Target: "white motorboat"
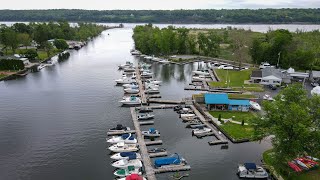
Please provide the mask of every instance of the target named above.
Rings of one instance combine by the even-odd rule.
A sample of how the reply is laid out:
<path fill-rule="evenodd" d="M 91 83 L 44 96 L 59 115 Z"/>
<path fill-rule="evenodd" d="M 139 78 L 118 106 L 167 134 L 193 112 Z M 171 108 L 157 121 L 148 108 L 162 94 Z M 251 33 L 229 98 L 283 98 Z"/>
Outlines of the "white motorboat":
<path fill-rule="evenodd" d="M 116 124 L 118 125 L 114 128 L 109 129 L 110 132 L 123 132 L 128 131 L 131 129 L 129 127 L 125 127 L 121 124 Z"/>
<path fill-rule="evenodd" d="M 260 166 L 259 166 L 254 163 L 244 163 L 243 165 L 239 165 L 238 167 L 238 171 L 237 173 L 240 178 L 261 179 L 267 179 L 269 176 L 265 169 Z"/>
<path fill-rule="evenodd" d="M 131 75 L 124 73 L 123 75 L 122 73 L 122 78 L 127 78 L 136 79 L 136 74 L 135 73 L 131 73 Z"/>
<path fill-rule="evenodd" d="M 249 101 L 250 105 L 251 108 L 255 110 L 260 111 L 261 110 L 261 106 L 256 102 L 253 101 Z"/>
<path fill-rule="evenodd" d="M 154 117 L 154 115 L 153 114 L 145 113 L 140 113 L 142 114 L 138 114 L 137 118 L 139 119 L 137 120 L 144 120 L 153 119 Z"/>
<path fill-rule="evenodd" d="M 139 87 L 137 82 L 133 81 L 132 83 L 128 84 L 124 84 L 123 86 L 124 88 L 128 88 Z"/>
<path fill-rule="evenodd" d="M 143 69 L 150 69 L 151 65 L 149 64 L 144 63 L 139 66 Z"/>
<path fill-rule="evenodd" d="M 155 88 L 159 88 L 159 85 L 151 83 L 145 83 L 145 88 L 147 89 L 149 89 L 152 88 L 150 89 Z"/>
<path fill-rule="evenodd" d="M 153 57 L 152 60 L 156 62 L 158 62 L 162 59 L 155 57 Z"/>
<path fill-rule="evenodd" d="M 131 87 L 133 88 L 128 88 L 124 89 L 124 92 L 130 94 L 134 94 L 139 93 L 139 91 L 138 87 Z"/>
<path fill-rule="evenodd" d="M 206 135 L 208 133 L 212 131 L 210 128 L 207 128 L 203 126 L 200 125 L 195 127 L 198 129 L 193 129 L 192 132 L 193 135 L 198 136 Z"/>
<path fill-rule="evenodd" d="M 154 87 L 148 87 L 145 91 L 146 94 L 155 94 L 160 92 L 159 89 L 160 88 Z"/>
<path fill-rule="evenodd" d="M 160 137 L 160 132 L 157 130 L 153 128 L 151 128 L 147 131 L 142 131 L 142 135 L 146 136 L 147 137 Z"/>
<path fill-rule="evenodd" d="M 169 60 L 165 59 L 161 59 L 159 62 L 163 64 L 169 64 L 171 62 Z"/>
<path fill-rule="evenodd" d="M 189 114 L 180 114 L 180 118 L 189 117 L 195 117 L 196 115 L 192 113 L 187 113 Z"/>
<path fill-rule="evenodd" d="M 108 148 L 110 151 L 115 152 L 135 152 L 139 150 L 136 144 L 126 144 L 123 142 L 119 143 L 113 145 Z"/>
<path fill-rule="evenodd" d="M 135 144 L 137 143 L 137 139 L 131 134 L 124 134 L 120 136 L 115 136 L 109 139 L 106 139 L 108 143 L 114 144 L 117 143 L 123 142 L 127 144 Z"/>
<path fill-rule="evenodd" d="M 122 169 L 118 169 L 114 171 L 114 175 L 120 177 L 124 177 L 128 176 L 132 174 L 137 174 L 141 175 L 142 174 L 139 169 L 141 168 L 137 168 L 133 166 L 129 166 L 127 167 Z"/>
<path fill-rule="evenodd" d="M 46 64 L 41 64 L 37 67 L 38 71 L 39 71 L 47 66 Z"/>
<path fill-rule="evenodd" d="M 126 72 L 134 72 L 135 71 L 135 67 L 131 66 L 129 67 L 127 67 L 123 68 L 123 71 Z"/>
<path fill-rule="evenodd" d="M 148 60 L 150 60 L 154 58 L 151 56 L 145 56 L 144 58 Z"/>
<path fill-rule="evenodd" d="M 272 95 L 265 94 L 263 97 L 264 100 L 273 101 L 275 100 L 270 96 Z"/>
<path fill-rule="evenodd" d="M 135 96 L 131 96 L 126 98 L 125 99 L 120 101 L 120 103 L 122 103 L 124 105 L 137 105 L 141 104 L 141 99 Z"/>
<path fill-rule="evenodd" d="M 129 159 L 127 160 L 132 159 L 141 159 L 141 155 L 139 153 L 133 152 L 120 152 L 122 153 L 117 153 L 111 156 L 110 158 L 114 160 Z"/>
<path fill-rule="evenodd" d="M 136 159 L 132 160 L 123 159 L 118 161 L 117 161 L 113 163 L 112 164 L 113 167 L 120 168 L 127 168 L 129 166 L 133 166 L 137 168 L 141 168 L 142 167 L 142 163 L 141 160 Z"/>
<path fill-rule="evenodd" d="M 141 55 L 141 52 L 137 50 L 135 50 L 130 53 L 133 55 Z"/>
<path fill-rule="evenodd" d="M 146 80 L 146 83 L 151 83 L 157 85 L 159 85 L 163 82 L 161 81 L 156 80 L 152 79 L 148 79 L 150 80 Z"/>
<path fill-rule="evenodd" d="M 221 65 L 217 68 L 220 69 L 226 70 L 230 70 L 234 69 L 234 67 L 229 65 Z"/>
<path fill-rule="evenodd" d="M 119 69 L 123 69 L 126 68 L 134 66 L 132 65 L 134 64 L 129 61 L 126 61 L 126 63 L 118 66 Z"/>
<path fill-rule="evenodd" d="M 147 70 L 143 70 L 145 71 L 142 71 L 141 76 L 152 76 L 153 74 L 153 73 Z"/>
<path fill-rule="evenodd" d="M 207 80 L 206 76 L 202 75 L 198 75 L 200 76 L 193 76 L 192 79 L 194 81 L 206 81 Z"/>
<path fill-rule="evenodd" d="M 122 78 L 114 81 L 118 84 L 129 84 L 135 82 L 136 82 L 136 80 L 129 78 Z"/>
<path fill-rule="evenodd" d="M 136 174 L 132 174 L 129 176 L 127 176 L 123 178 L 119 178 L 118 180 L 148 180 L 146 178 L 140 175 Z"/>
<path fill-rule="evenodd" d="M 193 71 L 194 74 L 202 75 L 206 75 L 204 76 L 208 75 L 206 76 L 210 75 L 209 71 L 207 70 L 196 70 L 198 71 Z"/>

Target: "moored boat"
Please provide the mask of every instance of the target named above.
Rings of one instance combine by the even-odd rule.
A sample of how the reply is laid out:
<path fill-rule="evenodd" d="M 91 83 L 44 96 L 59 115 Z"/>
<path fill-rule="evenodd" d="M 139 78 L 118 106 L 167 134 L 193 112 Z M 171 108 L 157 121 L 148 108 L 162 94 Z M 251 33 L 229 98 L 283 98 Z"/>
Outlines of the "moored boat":
<path fill-rule="evenodd" d="M 117 143 L 123 142 L 127 144 L 135 144 L 137 143 L 137 139 L 133 136 L 135 135 L 133 135 L 129 133 L 130 134 L 124 134 L 120 136 L 115 136 L 109 139 L 106 139 L 108 143 L 114 144 Z"/>
<path fill-rule="evenodd" d="M 108 148 L 110 151 L 115 152 L 135 152 L 139 150 L 140 149 L 138 149 L 136 144 L 126 144 L 122 142 L 120 143 L 118 143 L 113 145 Z"/>
<path fill-rule="evenodd" d="M 120 103 L 122 103 L 124 105 L 137 105 L 141 104 L 141 102 L 140 98 L 139 98 L 135 96 L 131 96 L 126 98 L 125 99 L 120 101 Z"/>
<path fill-rule="evenodd" d="M 257 179 L 267 179 L 269 176 L 265 169 L 260 166 L 259 166 L 254 163 L 244 163 L 243 165 L 239 165 L 238 167 L 238 171 L 237 173 L 240 178 Z"/>
<path fill-rule="evenodd" d="M 139 88 L 137 87 L 130 87 L 132 88 L 128 88 L 124 89 L 124 92 L 130 94 L 134 94 L 139 93 Z"/>
<path fill-rule="evenodd" d="M 201 125 L 198 125 L 193 127 L 198 128 L 193 130 L 192 129 L 192 134 L 196 136 L 202 136 L 206 135 L 212 131 L 210 128 L 207 128 Z"/>
<path fill-rule="evenodd" d="M 209 75 L 210 75 L 209 71 L 207 70 L 199 70 L 195 71 L 191 71 L 195 74 L 208 76 Z"/>
<path fill-rule="evenodd" d="M 127 176 L 124 178 L 117 179 L 120 180 L 145 180 L 147 179 L 142 176 L 137 174 L 132 174 L 128 176 Z"/>
<path fill-rule="evenodd" d="M 139 153 L 133 152 L 120 152 L 122 153 L 117 153 L 111 156 L 110 158 L 115 160 L 128 159 L 141 159 L 141 155 Z"/>
<path fill-rule="evenodd" d="M 120 177 L 124 177 L 128 176 L 132 174 L 137 174 L 141 175 L 142 174 L 139 169 L 141 168 L 137 168 L 133 166 L 129 166 L 127 167 L 122 169 L 118 169 L 114 171 L 114 175 Z"/>
<path fill-rule="evenodd" d="M 124 77 L 126 78 L 122 78 L 114 81 L 118 84 L 129 84 L 137 81 L 135 80 L 130 78 Z"/>
<path fill-rule="evenodd" d="M 113 163 L 112 164 L 113 167 L 120 168 L 127 168 L 129 166 L 133 166 L 137 168 L 141 168 L 142 167 L 142 163 L 141 160 L 135 159 L 131 160 L 124 159 L 117 161 Z"/>
<path fill-rule="evenodd" d="M 146 136 L 147 137 L 160 137 L 160 132 L 157 130 L 153 128 L 151 128 L 147 131 L 142 131 L 142 135 Z"/>
<path fill-rule="evenodd" d="M 163 166 L 172 165 L 179 165 L 186 164 L 186 161 L 182 158 L 176 153 L 174 154 L 169 157 L 157 158 L 154 162 L 155 168 L 162 168 Z"/>
<path fill-rule="evenodd" d="M 125 127 L 121 124 L 116 124 L 118 125 L 114 128 L 109 129 L 109 131 L 113 132 L 117 132 L 120 131 L 121 132 L 128 131 L 131 129 L 129 127 Z"/>
<path fill-rule="evenodd" d="M 153 109 L 152 109 L 148 107 L 143 107 L 143 106 L 139 109 L 139 113 L 144 113 L 153 112 Z"/>
<path fill-rule="evenodd" d="M 154 117 L 154 115 L 153 114 L 145 113 L 140 113 L 142 114 L 138 114 L 137 118 L 139 119 L 137 120 L 144 120 L 153 119 Z"/>
<path fill-rule="evenodd" d="M 260 111 L 261 110 L 261 106 L 256 102 L 253 101 L 249 101 L 250 105 L 251 108 L 255 110 Z"/>

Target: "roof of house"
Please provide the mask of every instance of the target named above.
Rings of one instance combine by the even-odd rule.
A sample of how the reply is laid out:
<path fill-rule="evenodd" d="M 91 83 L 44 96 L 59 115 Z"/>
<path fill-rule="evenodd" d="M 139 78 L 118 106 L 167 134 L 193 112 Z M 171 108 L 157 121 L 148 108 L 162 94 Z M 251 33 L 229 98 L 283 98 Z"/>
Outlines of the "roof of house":
<path fill-rule="evenodd" d="M 282 78 L 282 72 L 280 70 L 273 67 L 267 67 L 263 69 L 262 70 L 262 77 L 273 76 L 277 77 L 278 78 Z"/>
<path fill-rule="evenodd" d="M 229 102 L 228 95 L 223 93 L 222 94 L 216 93 L 207 93 L 204 95 L 205 101 L 205 103 L 208 104 L 229 104 Z"/>
<path fill-rule="evenodd" d="M 312 76 L 315 78 L 319 78 L 320 76 L 320 71 L 312 71 Z"/>
<path fill-rule="evenodd" d="M 260 70 L 253 70 L 251 76 L 252 77 L 261 78 L 262 76 L 262 71 Z"/>
<path fill-rule="evenodd" d="M 261 79 L 266 80 L 276 80 L 281 81 L 282 79 L 272 75 L 264 77 Z"/>
<path fill-rule="evenodd" d="M 230 99 L 229 101 L 229 105 L 238 105 L 241 106 L 239 105 L 244 106 L 250 106 L 249 100 L 236 100 Z"/>

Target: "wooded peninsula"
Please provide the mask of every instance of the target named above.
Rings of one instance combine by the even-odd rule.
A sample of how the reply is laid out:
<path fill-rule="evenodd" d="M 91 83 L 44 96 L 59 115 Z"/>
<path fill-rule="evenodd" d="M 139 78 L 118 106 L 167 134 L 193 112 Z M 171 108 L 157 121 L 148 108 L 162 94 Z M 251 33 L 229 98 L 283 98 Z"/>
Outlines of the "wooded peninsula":
<path fill-rule="evenodd" d="M 38 21 L 36 22 L 67 20 L 65 21 L 82 22 L 106 22 L 129 23 L 184 23 L 188 24 L 195 23 L 261 23 L 273 24 L 288 23 L 301 23 L 320 24 L 320 8 L 316 9 L 235 9 L 229 10 L 225 9 L 217 10 L 213 9 L 203 10 L 101 10 L 103 11 L 95 10 L 57 9 L 47 10 L 0 10 L 0 21 Z"/>

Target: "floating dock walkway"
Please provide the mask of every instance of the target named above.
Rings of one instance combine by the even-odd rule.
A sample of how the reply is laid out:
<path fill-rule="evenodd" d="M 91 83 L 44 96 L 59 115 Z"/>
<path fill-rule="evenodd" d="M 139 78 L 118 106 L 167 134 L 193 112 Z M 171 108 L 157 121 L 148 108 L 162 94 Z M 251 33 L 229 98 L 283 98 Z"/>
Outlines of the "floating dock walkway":
<path fill-rule="evenodd" d="M 139 93 L 141 98 L 142 104 L 147 104 L 147 102 L 145 92 L 143 83 L 142 83 L 140 71 L 138 65 L 136 68 L 136 80 L 139 86 Z"/>
<path fill-rule="evenodd" d="M 219 133 L 213 125 L 209 123 L 199 111 L 194 105 L 190 105 L 191 109 L 193 110 L 197 117 L 199 117 L 200 121 L 204 124 L 209 128 L 212 130 L 213 134 L 217 139 L 218 140 L 210 141 L 209 143 L 210 145 L 227 144 L 228 144 L 228 141 L 220 134 Z"/>
<path fill-rule="evenodd" d="M 129 130 L 129 131 L 115 132 L 111 131 L 107 132 L 108 137 L 109 136 L 120 135 L 130 133 L 136 133 L 136 131 L 134 130 Z"/>
<path fill-rule="evenodd" d="M 149 99 L 148 102 L 151 103 L 167 104 L 183 104 L 186 102 L 182 101 L 169 100 L 157 99 Z"/>

